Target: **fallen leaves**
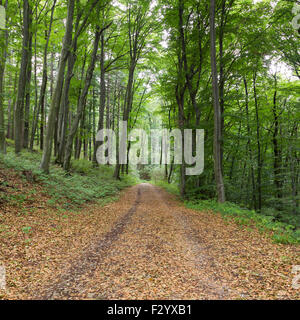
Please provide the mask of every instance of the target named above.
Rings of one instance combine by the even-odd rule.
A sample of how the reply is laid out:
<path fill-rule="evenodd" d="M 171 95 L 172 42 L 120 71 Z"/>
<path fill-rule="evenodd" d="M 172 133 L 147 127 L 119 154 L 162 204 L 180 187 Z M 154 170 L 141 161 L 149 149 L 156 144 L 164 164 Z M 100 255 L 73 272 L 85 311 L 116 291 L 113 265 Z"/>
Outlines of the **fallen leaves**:
<path fill-rule="evenodd" d="M 109 204 L 103 207 L 95 204 L 87 205 L 77 212 L 55 210 L 47 205 L 48 198 L 41 191 L 31 195 L 30 202 L 25 201 L 22 209 L 7 203 L 1 204 L 0 215 L 0 264 L 5 265 L 7 272 L 7 290 L 0 292 L 1 299 L 30 299 L 43 297 L 46 291 L 54 287 L 52 299 L 246 299 L 299 299 L 300 291 L 292 288 L 292 265 L 300 265 L 299 246 L 275 244 L 254 229 L 250 232 L 229 220 L 225 223 L 220 215 L 187 209 L 165 192 L 148 184 L 143 184 L 127 190 L 118 202 Z M 141 197 L 134 213 L 122 228 L 116 228 L 124 215 L 135 203 L 139 189 Z M 119 236 L 110 239 L 103 251 L 99 251 L 97 244 L 113 230 L 119 230 Z M 12 190 L 30 190 L 31 185 L 14 178 Z M 70 282 L 64 291 L 58 288 L 64 276 Z M 68 274 L 77 268 L 82 268 L 79 273 Z M 80 263 L 87 254 L 84 265 Z"/>

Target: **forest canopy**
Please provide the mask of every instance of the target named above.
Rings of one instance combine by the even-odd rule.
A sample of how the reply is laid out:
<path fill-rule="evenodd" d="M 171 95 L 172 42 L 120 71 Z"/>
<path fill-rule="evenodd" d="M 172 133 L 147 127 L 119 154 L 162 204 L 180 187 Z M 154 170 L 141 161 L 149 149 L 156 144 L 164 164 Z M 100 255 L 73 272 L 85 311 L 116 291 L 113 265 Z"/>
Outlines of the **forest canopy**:
<path fill-rule="evenodd" d="M 299 55 L 300 5 L 298 1 L 278 0 L 162 0 L 148 1 L 126 0 L 0 0 L 0 153 L 13 152 L 19 157 L 23 149 L 41 153 L 40 171 L 49 173 L 52 162 L 71 174 L 72 160 L 84 159 L 97 167 L 96 154 L 101 142 L 95 140 L 97 132 L 105 128 L 119 132 L 120 121 L 127 121 L 128 129 L 141 128 L 148 132 L 152 129 L 205 129 L 204 173 L 190 177 L 185 174 L 186 163 L 151 166 L 116 163 L 113 176 L 117 179 L 137 171 L 142 179 L 159 178 L 169 184 L 177 184 L 182 198 L 194 201 L 216 199 L 220 202 L 229 201 L 290 224 L 296 228 L 300 228 L 299 179 L 300 60 Z M 126 140 L 127 152 L 133 145 Z"/>

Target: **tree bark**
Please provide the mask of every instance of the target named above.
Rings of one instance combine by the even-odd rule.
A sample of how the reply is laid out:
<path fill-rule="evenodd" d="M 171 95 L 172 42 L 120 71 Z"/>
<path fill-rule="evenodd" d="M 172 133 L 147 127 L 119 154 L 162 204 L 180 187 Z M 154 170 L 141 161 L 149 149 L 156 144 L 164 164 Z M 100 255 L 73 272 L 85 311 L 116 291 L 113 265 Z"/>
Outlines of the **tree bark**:
<path fill-rule="evenodd" d="M 100 41 L 101 45 L 100 60 L 100 97 L 99 116 L 97 130 L 99 131 L 103 129 L 104 127 L 104 115 L 106 99 L 106 94 L 105 73 L 105 67 L 104 62 L 105 64 L 104 55 L 104 32 L 103 34 L 102 32 Z M 95 144 L 93 158 L 93 162 L 95 166 L 97 165 L 97 161 L 96 156 L 97 150 L 101 143 L 100 141 L 95 141 Z"/>
<path fill-rule="evenodd" d="M 225 193 L 223 180 L 222 167 L 221 142 L 221 116 L 219 100 L 218 81 L 217 69 L 216 58 L 216 41 L 215 18 L 215 0 L 210 0 L 210 52 L 211 62 L 212 84 L 212 92 L 214 108 L 214 167 L 215 179 L 217 187 L 217 192 L 218 202 L 222 203 L 225 202 Z"/>
<path fill-rule="evenodd" d="M 256 76 L 257 76 L 256 72 L 254 72 L 253 79 L 253 85 L 254 99 L 255 105 L 256 125 L 256 130 L 257 136 L 256 134 L 257 146 L 257 181 L 258 201 L 258 208 L 257 206 L 258 211 L 260 211 L 262 207 L 262 190 L 261 185 L 262 165 L 261 152 L 260 131 L 260 125 L 259 116 L 258 103 L 256 85 Z"/>
<path fill-rule="evenodd" d="M 45 173 L 49 173 L 50 157 L 51 157 L 52 145 L 57 110 L 59 107 L 61 98 L 61 94 L 64 80 L 64 74 L 67 60 L 70 52 L 70 48 L 72 41 L 72 36 L 73 22 L 74 12 L 75 0 L 68 0 L 68 10 L 66 26 L 66 30 L 63 42 L 61 55 L 57 74 L 56 83 L 53 95 L 49 113 L 48 118 L 48 123 L 46 132 L 45 143 L 41 164 L 41 168 Z"/>
<path fill-rule="evenodd" d="M 72 151 L 73 140 L 76 134 L 79 122 L 82 117 L 86 104 L 87 95 L 89 90 L 96 62 L 98 48 L 101 34 L 103 30 L 102 31 L 98 26 L 95 35 L 94 45 L 90 63 L 86 73 L 85 84 L 82 92 L 80 98 L 79 107 L 68 136 L 66 147 L 64 162 L 63 166 L 66 171 L 69 171 Z"/>
<path fill-rule="evenodd" d="M 6 30 L 1 30 L 0 28 L 0 153 L 5 153 L 6 151 L 6 143 L 5 132 L 4 111 L 4 75 L 6 59 L 6 51 L 8 38 L 8 34 Z M 5 7 L 6 9 L 7 7 L 7 2 L 6 0 Z M 0 5 L 2 5 L 2 0 L 0 0 Z"/>
<path fill-rule="evenodd" d="M 44 48 L 43 61 L 42 82 L 40 91 L 39 100 L 36 111 L 33 118 L 30 145 L 30 149 L 33 150 L 34 140 L 36 131 L 38 124 L 38 120 L 41 108 L 43 111 L 44 109 L 45 99 L 45 95 L 46 91 L 48 78 L 47 75 L 47 68 L 48 70 L 47 62 L 48 58 L 47 60 L 48 49 L 51 32 L 53 19 L 54 11 L 56 3 L 56 0 L 54 0 L 54 2 L 51 11 L 51 16 L 48 30 L 45 35 L 46 41 L 45 47 Z"/>
<path fill-rule="evenodd" d="M 277 79 L 275 74 L 275 88 L 273 98 L 273 106 L 272 111 L 274 119 L 274 128 L 272 140 L 273 144 L 274 161 L 273 165 L 274 171 L 274 181 L 276 193 L 276 197 L 279 199 L 282 198 L 282 189 L 281 168 L 281 151 L 279 145 L 278 137 L 279 129 L 279 118 L 277 110 Z M 279 203 L 279 210 L 281 207 L 281 203 Z"/>
<path fill-rule="evenodd" d="M 252 185 L 252 205 L 256 211 L 257 206 L 256 201 L 256 189 L 253 164 L 253 159 L 251 141 L 250 137 L 251 135 L 251 129 L 249 119 L 249 98 L 247 82 L 246 78 L 244 78 L 245 98 L 246 117 L 247 125 L 247 133 L 248 137 L 247 146 L 250 162 L 250 173 Z"/>
<path fill-rule="evenodd" d="M 32 66 L 32 41 L 33 35 L 32 31 L 30 31 L 29 44 L 29 57 L 27 67 L 26 75 L 25 104 L 24 124 L 23 141 L 23 146 L 24 148 L 28 148 L 29 136 L 29 122 L 30 110 L 31 86 Z M 31 12 L 30 14 L 30 26 L 32 25 Z"/>
<path fill-rule="evenodd" d="M 25 95 L 26 81 L 23 80 L 26 79 L 28 61 L 29 63 L 29 55 L 30 27 L 30 18 L 31 10 L 30 5 L 28 0 L 23 0 L 23 36 L 22 53 L 20 71 L 19 75 L 18 90 L 16 106 L 15 110 L 14 125 L 15 152 L 17 154 L 19 154 L 22 148 L 23 135 L 22 124 L 24 120 L 24 101 Z"/>

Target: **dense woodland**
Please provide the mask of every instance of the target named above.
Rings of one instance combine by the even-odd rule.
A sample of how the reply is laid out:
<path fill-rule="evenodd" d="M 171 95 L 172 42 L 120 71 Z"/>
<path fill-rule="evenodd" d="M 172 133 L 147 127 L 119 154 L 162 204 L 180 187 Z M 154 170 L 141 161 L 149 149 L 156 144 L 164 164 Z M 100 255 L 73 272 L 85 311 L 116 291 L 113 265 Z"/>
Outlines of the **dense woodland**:
<path fill-rule="evenodd" d="M 22 156 L 22 149 L 42 153 L 40 168 L 48 174 L 51 162 L 61 165 L 68 174 L 74 159 L 84 159 L 97 166 L 96 153 L 99 144 L 96 140 L 97 131 L 108 127 L 118 132 L 120 120 L 128 121 L 128 128 L 141 128 L 148 130 L 156 128 L 205 129 L 205 170 L 200 176 L 188 176 L 184 174 L 186 165 L 139 166 L 140 178 L 159 176 L 170 184 L 178 184 L 181 196 L 186 199 L 216 199 L 220 202 L 230 201 L 300 227 L 299 193 L 300 157 L 299 150 L 300 82 L 299 33 L 292 21 L 298 13 L 295 1 L 209 0 L 159 0 L 155 1 L 111 0 L 0 0 L 0 5 L 6 8 L 6 28 L 0 31 L 0 152 L 5 154 L 7 145 L 13 145 L 16 156 Z M 119 179 L 137 168 L 116 164 L 113 177 Z"/>

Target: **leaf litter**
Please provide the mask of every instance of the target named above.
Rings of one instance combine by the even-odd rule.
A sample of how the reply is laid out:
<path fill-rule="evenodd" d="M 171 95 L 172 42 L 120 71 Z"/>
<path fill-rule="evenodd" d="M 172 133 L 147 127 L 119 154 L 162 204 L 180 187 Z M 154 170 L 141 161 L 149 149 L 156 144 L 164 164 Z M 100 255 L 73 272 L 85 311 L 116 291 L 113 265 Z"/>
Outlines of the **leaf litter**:
<path fill-rule="evenodd" d="M 7 202 L 2 202 L 0 209 L 0 265 L 6 266 L 7 290 L 0 290 L 0 299 L 300 299 L 300 290 L 292 288 L 292 265 L 300 265 L 299 246 L 275 244 L 267 237 L 256 230 L 243 229 L 233 221 L 224 222 L 221 215 L 187 209 L 171 195 L 159 188 L 148 184 L 140 184 L 122 192 L 119 200 L 101 207 L 97 204 L 84 205 L 78 212 L 65 211 L 61 213 L 47 205 L 48 197 L 39 186 L 34 185 L 36 191 L 22 207 L 14 206 Z M 33 187 L 30 183 L 26 184 L 15 177 L 11 177 L 14 182 L 10 192 L 25 194 Z"/>

